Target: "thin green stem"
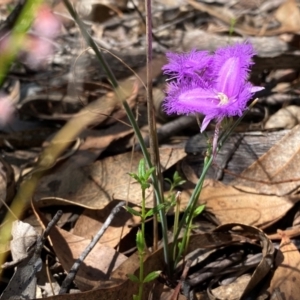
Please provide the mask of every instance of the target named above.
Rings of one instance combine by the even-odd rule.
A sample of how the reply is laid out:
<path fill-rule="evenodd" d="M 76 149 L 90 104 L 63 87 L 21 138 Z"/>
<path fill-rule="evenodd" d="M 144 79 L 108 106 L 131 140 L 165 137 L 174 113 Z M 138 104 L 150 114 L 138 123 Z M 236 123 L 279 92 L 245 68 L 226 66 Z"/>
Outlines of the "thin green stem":
<path fill-rule="evenodd" d="M 175 235 L 178 231 L 179 218 L 180 212 L 180 197 L 179 192 L 175 197 L 176 204 L 175 209 L 174 223 L 173 230 L 173 241 L 175 241 Z M 175 246 L 173 249 L 172 255 L 173 253 L 173 261 L 175 261 L 176 257 L 176 252 L 177 248 Z"/>
<path fill-rule="evenodd" d="M 138 299 L 141 300 L 142 298 L 143 290 L 144 272 L 144 253 L 145 249 L 143 249 L 142 252 L 139 253 L 140 264 L 139 275 L 139 284 Z M 145 218 L 146 214 L 145 207 L 145 190 L 142 186 L 142 202 L 141 221 L 141 229 L 143 241 L 143 243 L 146 247 L 145 238 Z"/>
<path fill-rule="evenodd" d="M 142 237 L 143 235 L 145 245 L 146 245 L 145 240 L 145 229 L 146 213 L 146 209 L 145 205 L 146 207 L 145 200 L 145 190 L 143 187 L 142 192 L 142 213 L 141 211 L 142 225 L 141 223 Z"/>
<path fill-rule="evenodd" d="M 205 177 L 208 170 L 211 165 L 213 160 L 213 156 L 210 156 L 204 165 L 203 170 L 194 190 L 187 205 L 187 209 L 185 211 L 179 224 L 177 234 L 176 232 L 175 237 L 174 239 L 172 253 L 174 252 L 174 247 L 177 247 L 177 241 L 182 228 L 186 223 L 187 227 L 190 223 L 193 216 L 193 212 L 195 209 L 197 202 L 198 199 L 200 195 Z M 177 257 L 174 263 L 174 267 L 177 265 L 185 248 L 186 243 L 187 239 L 187 230 L 186 230 L 182 240 L 182 246 L 179 251 L 177 255 Z"/>

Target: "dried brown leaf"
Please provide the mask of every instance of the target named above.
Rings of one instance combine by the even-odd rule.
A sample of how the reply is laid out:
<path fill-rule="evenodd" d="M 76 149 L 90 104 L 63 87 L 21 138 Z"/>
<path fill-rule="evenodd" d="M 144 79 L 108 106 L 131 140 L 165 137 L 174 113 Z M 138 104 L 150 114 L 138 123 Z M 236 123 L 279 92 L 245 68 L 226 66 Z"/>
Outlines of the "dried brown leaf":
<path fill-rule="evenodd" d="M 284 107 L 280 109 L 269 118 L 265 125 L 265 129 L 270 129 L 281 128 L 290 129 L 300 123 L 300 107 L 295 105 L 289 105 L 291 106 Z"/>
<path fill-rule="evenodd" d="M 236 299 L 244 299 L 256 289 L 258 284 L 263 280 L 270 271 L 273 265 L 274 255 L 275 251 L 274 247 L 272 243 L 264 232 L 259 229 L 255 227 L 242 224 L 238 223 L 233 223 L 229 224 L 225 224 L 220 226 L 213 231 L 216 232 L 231 232 L 232 229 L 234 233 L 247 237 L 251 239 L 255 239 L 259 241 L 262 248 L 263 257 L 261 261 L 251 276 L 251 278 L 241 295 Z M 221 299 L 219 298 L 213 298 L 216 299 Z"/>
<path fill-rule="evenodd" d="M 286 0 L 288 1 L 284 1 L 281 5 L 276 11 L 274 15 L 277 20 L 281 23 L 281 30 L 287 32 L 298 33 L 300 30 L 300 12 L 297 4 L 295 0 Z"/>
<path fill-rule="evenodd" d="M 115 205 L 115 201 L 114 201 L 101 210 L 92 210 L 86 209 L 79 217 L 73 229 L 73 234 L 86 238 L 90 238 L 96 234 L 102 226 L 108 216 Z M 103 235 L 99 241 L 102 244 L 113 248 L 117 246 L 122 238 L 128 234 L 131 230 L 132 226 L 136 225 L 140 223 L 140 217 L 134 216 L 125 210 L 123 210 L 119 213 L 118 218 L 114 219 Z M 134 210 L 139 210 L 139 208 L 135 206 Z"/>
<path fill-rule="evenodd" d="M 226 285 L 222 285 L 217 287 L 213 289 L 209 292 L 209 299 L 214 300 L 222 299 L 231 300 L 238 300 L 240 296 L 243 292 L 249 283 L 251 276 L 248 274 L 244 274 L 231 283 Z"/>
<path fill-rule="evenodd" d="M 200 195 L 199 204 L 205 204 L 207 210 L 214 214 L 221 223 L 222 224 L 236 222 L 264 228 L 270 225 L 284 216 L 290 208 L 291 209 L 300 199 L 300 197 L 292 196 L 287 196 L 283 197 L 258 194 L 256 193 L 255 189 L 241 186 L 228 186 L 216 181 L 210 180 L 206 180 Z M 181 195 L 181 209 L 185 209 L 185 204 L 188 200 L 191 192 L 183 191 Z"/>
<path fill-rule="evenodd" d="M 77 294 L 67 294 L 47 298 L 50 300 L 81 300 L 85 299 L 96 300 L 106 300 L 111 299 L 128 300 L 132 300 L 132 295 L 137 293 L 139 286 L 128 279 L 127 274 L 138 274 L 139 268 L 139 262 L 138 255 L 134 254 L 116 269 L 111 275 L 110 280 L 106 281 L 98 281 L 95 290 Z M 199 248 L 214 248 L 224 246 L 241 240 L 241 237 L 224 231 L 225 232 L 220 232 L 200 234 L 191 236 L 189 246 L 187 250 L 189 252 Z M 163 249 L 160 249 L 147 257 L 144 263 L 144 271 L 146 275 L 153 271 L 161 270 L 164 268 L 163 257 Z M 143 299 L 146 299 L 153 288 L 153 282 L 144 284 L 144 290 Z"/>
<path fill-rule="evenodd" d="M 299 284 L 300 278 L 300 256 L 299 251 L 286 235 L 285 232 L 278 232 L 282 235 L 282 239 L 279 250 L 277 251 L 276 258 L 275 262 L 277 267 L 271 281 L 269 290 L 271 294 L 272 299 L 279 295 L 280 299 L 286 299 L 295 300 L 299 298 L 300 292 L 300 288 Z"/>
<path fill-rule="evenodd" d="M 127 259 L 127 257 L 119 253 L 112 248 L 98 243 L 89 254 L 80 267 L 76 277 L 75 282 L 81 291 L 85 291 L 94 288 L 97 282 L 105 280 L 109 278 L 111 272 L 116 269 L 119 265 Z M 55 253 L 63 267 L 67 271 L 69 271 L 75 261 L 90 243 L 91 239 L 82 238 L 57 227 L 51 230 L 50 237 Z"/>
<path fill-rule="evenodd" d="M 62 170 L 60 173 L 54 173 L 42 178 L 36 192 L 35 197 L 41 203 L 38 205 L 70 204 L 74 204 L 93 209 L 102 209 L 114 199 L 121 200 L 127 200 L 136 205 L 140 205 L 141 201 L 141 190 L 140 185 L 129 176 L 128 173 L 137 171 L 139 162 L 143 155 L 139 152 L 135 152 L 132 158 L 131 152 L 106 158 L 91 165 L 83 168 L 70 168 Z M 162 148 L 160 151 L 160 159 L 163 170 L 167 169 L 176 163 L 186 155 L 183 149 L 174 149 Z M 146 207 L 153 207 L 152 191 L 152 187 L 146 190 Z M 58 197 L 66 199 L 50 199 L 49 197 Z M 40 200 L 42 197 L 48 197 L 48 199 Z"/>
<path fill-rule="evenodd" d="M 243 172 L 240 177 L 233 181 L 231 184 L 236 185 L 252 187 L 258 193 L 271 194 L 281 196 L 286 195 L 297 189 L 300 185 L 300 170 L 298 166 L 298 163 L 300 159 L 300 127 L 299 125 L 295 127 L 265 154 Z"/>

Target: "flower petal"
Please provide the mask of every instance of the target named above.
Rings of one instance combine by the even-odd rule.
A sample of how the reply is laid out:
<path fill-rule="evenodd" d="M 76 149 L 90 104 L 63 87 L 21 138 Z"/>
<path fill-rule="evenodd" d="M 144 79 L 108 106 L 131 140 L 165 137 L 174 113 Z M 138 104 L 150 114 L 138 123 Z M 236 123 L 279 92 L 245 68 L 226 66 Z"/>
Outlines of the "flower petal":
<path fill-rule="evenodd" d="M 166 55 L 169 61 L 169 63 L 162 67 L 163 72 L 180 80 L 182 80 L 187 77 L 189 78 L 198 77 L 199 79 L 199 74 L 201 74 L 203 69 L 207 68 L 209 66 L 212 59 L 210 55 L 209 55 L 207 51 L 199 51 L 193 50 L 188 53 L 179 53 L 181 54 L 169 52 Z"/>
<path fill-rule="evenodd" d="M 207 116 L 206 115 L 202 122 L 200 130 L 201 133 L 206 129 L 208 125 L 211 121 L 213 118 L 211 118 Z"/>
<path fill-rule="evenodd" d="M 254 94 L 255 93 L 265 89 L 264 87 L 257 86 L 253 86 L 250 88 L 250 92 Z"/>
<path fill-rule="evenodd" d="M 194 107 L 195 109 L 204 110 L 205 110 L 205 107 L 213 107 L 219 103 L 218 98 L 214 92 L 210 90 L 201 88 L 195 88 L 186 91 L 180 94 L 178 98 L 178 102 L 185 105 Z"/>
<path fill-rule="evenodd" d="M 254 63 L 250 60 L 255 53 L 252 45 L 248 43 L 241 43 L 219 49 L 215 53 L 213 64 L 214 74 L 216 78 L 216 82 L 215 87 L 217 91 L 225 94 L 229 97 L 236 97 L 241 87 L 245 82 L 248 76 L 250 66 Z"/>

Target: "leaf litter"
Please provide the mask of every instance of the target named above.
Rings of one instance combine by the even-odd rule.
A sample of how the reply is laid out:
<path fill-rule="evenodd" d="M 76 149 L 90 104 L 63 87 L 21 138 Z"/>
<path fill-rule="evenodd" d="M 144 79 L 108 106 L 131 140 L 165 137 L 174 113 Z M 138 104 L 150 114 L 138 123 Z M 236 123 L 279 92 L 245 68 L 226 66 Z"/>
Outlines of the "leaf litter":
<path fill-rule="evenodd" d="M 153 64 L 155 87 L 160 92 L 165 90 L 165 84 L 160 74 L 166 48 L 178 51 L 187 51 L 193 48 L 212 51 L 221 46 L 243 40 L 246 34 L 258 53 L 250 80 L 256 85 L 265 85 L 259 104 L 252 110 L 238 129 L 240 136 L 248 136 L 254 130 L 260 134 L 241 139 L 246 142 L 222 151 L 211 177 L 216 180 L 207 180 L 199 199 L 199 204 L 206 204 L 205 212 L 193 229 L 188 255 L 195 253 L 185 277 L 179 269 L 177 277 L 182 279 L 165 283 L 146 284 L 144 299 L 151 295 L 153 299 L 208 299 L 239 299 L 269 296 L 280 299 L 298 294 L 299 252 L 297 246 L 300 233 L 297 223 L 297 212 L 291 217 L 295 220 L 286 220 L 297 207 L 299 184 L 298 164 L 299 130 L 298 106 L 299 84 L 299 8 L 296 0 L 246 2 L 206 1 L 199 2 L 190 0 L 184 3 L 157 1 L 159 8 L 153 15 L 155 56 Z M 141 200 L 140 188 L 127 174 L 135 171 L 141 156 L 140 152 L 121 153 L 136 143 L 119 100 L 107 88 L 106 77 L 91 53 L 79 42 L 80 34 L 61 3 L 54 5 L 54 11 L 63 12 L 60 16 L 65 32 L 56 40 L 56 54 L 46 68 L 28 70 L 29 66 L 15 66 L 7 81 L 7 90 L 19 112 L 10 128 L 1 127 L 0 144 L 3 150 L 0 192 L 2 203 L 9 205 L 22 179 L 30 177 L 31 171 L 25 176 L 29 156 L 34 166 L 38 155 L 57 131 L 56 141 L 74 142 L 79 135 L 80 142 L 77 148 L 70 147 L 54 161 L 38 184 L 33 201 L 36 216 L 32 216 L 32 208 L 26 211 L 26 222 L 32 223 L 40 234 L 52 217 L 49 211 L 65 210 L 62 221 L 52 228 L 46 248 L 42 250 L 43 266 L 47 265 L 44 256 L 50 257 L 50 271 L 59 282 L 104 223 L 118 200 L 125 200 L 138 211 Z M 80 293 L 59 295 L 52 299 L 131 299 L 136 290 L 136 285 L 128 279 L 127 274 L 138 274 L 138 259 L 132 248 L 134 233 L 140 223 L 140 219 L 123 210 L 118 218 L 113 221 L 90 255 L 82 264 L 73 287 Z M 75 5 L 101 46 L 115 53 L 126 64 L 134 68 L 145 82 L 144 27 L 136 12 L 137 7 L 143 12 L 143 6 L 134 7 L 130 1 L 109 1 L 109 4 L 81 5 L 75 0 Z M 169 122 L 162 136 L 160 152 L 165 177 L 171 177 L 176 169 L 187 181 L 180 189 L 181 210 L 184 210 L 199 172 L 194 172 L 196 163 L 185 152 L 191 142 L 196 150 L 201 148 L 197 125 L 190 121 L 181 128 L 161 111 L 161 95 L 157 94 L 157 113 L 161 128 Z M 139 82 L 131 77 L 131 71 L 106 52 L 106 58 L 126 91 L 130 107 L 137 110 L 137 115 L 144 110 L 144 93 Z M 162 249 L 148 254 L 144 264 L 146 273 L 164 269 Z M 0 9 L 1 19 L 5 20 L 10 12 L 1 4 Z M 152 207 L 152 192 L 148 189 L 147 209 Z M 1 252 L 14 251 L 9 245 L 1 244 Z M 216 229 L 202 232 L 207 222 Z M 274 132 L 265 133 L 268 128 L 277 128 Z M 8 210 L 2 204 L 1 216 Z M 38 297 L 34 289 L 30 298 Z M 168 297 L 161 292 L 168 290 Z M 76 78 L 70 81 L 72 73 Z M 275 244 L 281 238 L 281 245 Z"/>

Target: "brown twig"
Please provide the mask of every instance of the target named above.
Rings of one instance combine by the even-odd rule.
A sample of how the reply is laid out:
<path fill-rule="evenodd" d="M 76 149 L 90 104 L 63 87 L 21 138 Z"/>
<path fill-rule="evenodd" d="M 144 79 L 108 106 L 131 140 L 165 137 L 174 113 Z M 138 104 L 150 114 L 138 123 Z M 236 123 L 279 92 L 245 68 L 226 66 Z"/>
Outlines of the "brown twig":
<path fill-rule="evenodd" d="M 156 169 L 155 171 L 157 175 L 158 181 L 157 187 L 159 188 L 158 194 L 159 192 L 163 200 L 162 189 L 162 179 L 160 165 L 156 124 L 154 106 L 153 100 L 152 79 L 152 68 L 151 64 L 152 60 L 152 23 L 151 0 L 145 0 L 146 16 L 146 33 L 147 55 L 147 78 L 146 82 L 147 88 L 147 111 L 148 115 L 149 135 L 150 155 L 152 164 Z M 153 245 L 153 251 L 157 250 L 158 246 L 158 224 L 157 219 L 155 214 L 154 216 L 153 228 L 154 232 Z M 157 204 L 157 200 L 154 195 L 153 205 L 156 206 Z"/>
<path fill-rule="evenodd" d="M 186 278 L 189 270 L 192 263 L 192 260 L 187 260 L 183 271 L 179 281 L 175 289 L 173 295 L 168 299 L 171 300 L 177 300 L 178 298 L 179 293 L 183 282 Z"/>
<path fill-rule="evenodd" d="M 105 232 L 114 218 L 121 208 L 121 207 L 125 205 L 125 201 L 122 201 L 115 206 L 106 220 L 101 228 L 93 238 L 90 243 L 75 262 L 71 268 L 68 274 L 62 284 L 59 293 L 59 295 L 67 293 L 67 292 L 75 277 L 81 264 L 83 261 L 92 250 L 98 242 Z"/>

